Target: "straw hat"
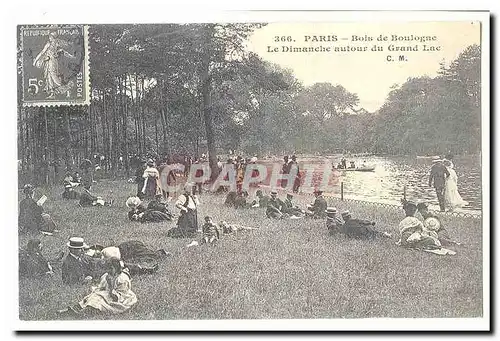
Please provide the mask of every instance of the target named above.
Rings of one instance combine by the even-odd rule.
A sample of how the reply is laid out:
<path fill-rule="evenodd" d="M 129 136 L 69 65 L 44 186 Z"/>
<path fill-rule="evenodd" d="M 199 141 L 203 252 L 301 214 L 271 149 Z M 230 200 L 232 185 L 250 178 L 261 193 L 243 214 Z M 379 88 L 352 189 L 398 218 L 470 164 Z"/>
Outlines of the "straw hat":
<path fill-rule="evenodd" d="M 347 210 L 341 213 L 342 217 L 351 217 L 351 213 Z"/>
<path fill-rule="evenodd" d="M 337 213 L 337 209 L 334 207 L 327 207 L 327 209 L 325 211 L 326 214 L 333 214 Z"/>
<path fill-rule="evenodd" d="M 79 237 L 71 237 L 67 243 L 66 245 L 70 248 L 75 249 L 81 249 L 88 248 L 88 245 L 85 243 L 83 238 Z"/>
<path fill-rule="evenodd" d="M 142 202 L 140 198 L 138 197 L 129 197 L 126 202 L 126 206 L 133 209 L 133 208 L 137 208 L 141 203 Z"/>
<path fill-rule="evenodd" d="M 434 217 L 430 217 L 424 220 L 424 228 L 430 231 L 435 231 L 435 232 L 439 231 L 441 225 L 438 219 Z"/>
<path fill-rule="evenodd" d="M 121 255 L 120 250 L 118 247 L 114 246 L 104 248 L 101 252 L 101 254 L 104 259 L 108 259 L 113 258 L 121 259 Z"/>

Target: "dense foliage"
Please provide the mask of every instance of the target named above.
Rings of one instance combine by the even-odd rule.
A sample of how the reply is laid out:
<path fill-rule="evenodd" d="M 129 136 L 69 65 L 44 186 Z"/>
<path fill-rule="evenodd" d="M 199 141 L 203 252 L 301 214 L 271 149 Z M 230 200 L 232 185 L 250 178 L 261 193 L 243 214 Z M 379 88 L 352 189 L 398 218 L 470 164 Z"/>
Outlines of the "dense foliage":
<path fill-rule="evenodd" d="M 89 107 L 26 108 L 18 107 L 18 148 L 21 174 L 37 183 L 58 179 L 64 170 L 77 168 L 80 161 L 99 153 L 105 156 L 105 168 L 113 174 L 121 167 L 130 173 L 130 155 L 198 155 L 209 152 L 211 167 L 215 166 L 217 154 L 226 154 L 229 149 L 261 156 L 271 153 L 329 153 L 341 151 L 398 154 L 433 154 L 451 150 L 455 153 L 477 153 L 480 148 L 480 48 L 471 45 L 446 67 L 444 62 L 437 77 L 410 78 L 406 83 L 394 86 L 383 106 L 377 112 L 371 113 L 359 107 L 358 95 L 349 92 L 341 85 L 318 83 L 305 88 L 290 71 L 264 61 L 258 56 L 246 50 L 246 41 L 261 24 L 226 24 L 142 25 L 97 25 L 91 27 L 90 48 L 92 103 Z M 124 164 L 118 165 L 121 156 Z"/>

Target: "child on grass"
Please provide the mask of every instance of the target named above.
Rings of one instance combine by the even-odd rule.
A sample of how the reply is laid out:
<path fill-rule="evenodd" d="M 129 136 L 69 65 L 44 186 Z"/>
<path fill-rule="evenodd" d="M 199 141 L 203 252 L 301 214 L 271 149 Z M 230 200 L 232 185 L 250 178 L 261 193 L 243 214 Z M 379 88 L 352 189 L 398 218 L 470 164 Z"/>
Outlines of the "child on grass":
<path fill-rule="evenodd" d="M 202 231 L 203 235 L 202 239 L 202 243 L 211 244 L 212 244 L 217 240 L 220 238 L 218 226 L 215 224 L 210 216 L 206 216 L 204 225 L 202 227 Z"/>

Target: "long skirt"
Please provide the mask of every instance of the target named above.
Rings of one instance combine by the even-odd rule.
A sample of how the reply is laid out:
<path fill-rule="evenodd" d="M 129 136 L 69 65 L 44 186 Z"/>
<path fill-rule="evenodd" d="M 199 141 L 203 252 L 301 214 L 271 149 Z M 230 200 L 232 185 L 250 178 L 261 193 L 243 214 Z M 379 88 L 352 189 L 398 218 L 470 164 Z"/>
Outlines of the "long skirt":
<path fill-rule="evenodd" d="M 177 227 L 172 229 L 168 231 L 167 236 L 172 237 L 191 237 L 196 235 L 198 229 L 197 212 L 198 211 L 189 209 L 186 211 L 182 212 L 178 219 Z"/>

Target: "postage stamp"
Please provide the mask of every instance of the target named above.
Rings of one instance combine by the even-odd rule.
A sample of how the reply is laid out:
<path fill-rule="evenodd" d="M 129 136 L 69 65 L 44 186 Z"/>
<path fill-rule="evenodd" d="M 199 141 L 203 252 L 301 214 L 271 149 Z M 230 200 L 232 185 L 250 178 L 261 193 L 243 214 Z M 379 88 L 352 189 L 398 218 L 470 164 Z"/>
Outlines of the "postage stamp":
<path fill-rule="evenodd" d="M 22 58 L 20 58 L 22 70 L 22 106 L 88 105 L 90 99 L 89 90 L 88 25 L 52 25 L 48 26 L 36 25 L 20 27 L 20 36 Z"/>

